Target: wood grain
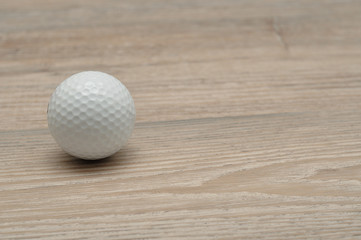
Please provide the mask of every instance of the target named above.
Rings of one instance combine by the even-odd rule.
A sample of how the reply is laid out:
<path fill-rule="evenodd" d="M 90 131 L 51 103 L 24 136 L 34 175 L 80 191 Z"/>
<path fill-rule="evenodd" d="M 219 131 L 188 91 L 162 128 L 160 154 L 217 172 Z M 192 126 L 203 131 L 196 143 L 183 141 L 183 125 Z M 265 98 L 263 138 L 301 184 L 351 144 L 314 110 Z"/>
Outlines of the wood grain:
<path fill-rule="evenodd" d="M 186 1 L 141 0 L 133 1 L 44 1 L 1 1 L 0 9 L 0 239 L 361 239 L 361 1 L 262 0 Z M 46 108 L 49 97 L 57 85 L 71 74 L 86 70 L 100 70 L 118 77 L 131 91 L 137 107 L 137 124 L 129 145 L 111 158 L 100 161 L 84 161 L 70 157 L 57 146 L 47 130 Z"/>

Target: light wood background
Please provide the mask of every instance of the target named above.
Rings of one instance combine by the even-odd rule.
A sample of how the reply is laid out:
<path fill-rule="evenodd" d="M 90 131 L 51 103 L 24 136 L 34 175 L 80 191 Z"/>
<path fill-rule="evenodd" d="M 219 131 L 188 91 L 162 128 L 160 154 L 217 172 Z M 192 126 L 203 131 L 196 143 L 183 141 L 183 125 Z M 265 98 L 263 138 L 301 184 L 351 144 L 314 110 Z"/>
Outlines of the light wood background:
<path fill-rule="evenodd" d="M 263 239 L 361 239 L 361 1 L 313 1 L 194 0 L 178 1 L 149 0 L 124 1 L 22 0 L 10 1 L 0 0 L 0 239 Z M 128 146 L 112 157 L 102 161 L 84 161 L 70 157 L 57 146 L 47 130 L 46 110 L 49 97 L 58 84 L 72 74 L 85 70 L 100 70 L 116 76 L 129 88 L 135 100 L 137 112 L 137 125 Z"/>

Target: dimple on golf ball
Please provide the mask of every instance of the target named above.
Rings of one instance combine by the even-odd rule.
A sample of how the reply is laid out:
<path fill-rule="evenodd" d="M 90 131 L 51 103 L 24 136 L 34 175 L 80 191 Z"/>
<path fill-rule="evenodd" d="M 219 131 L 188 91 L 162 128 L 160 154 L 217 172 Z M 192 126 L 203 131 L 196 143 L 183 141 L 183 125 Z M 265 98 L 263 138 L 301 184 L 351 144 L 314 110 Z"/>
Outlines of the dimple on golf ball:
<path fill-rule="evenodd" d="M 84 159 L 99 159 L 107 157 L 117 152 L 126 144 L 128 139 L 131 135 L 134 125 L 136 112 L 133 99 L 126 87 L 116 78 L 106 73 L 94 71 L 86 71 L 72 75 L 60 84 L 53 93 L 50 99 L 47 112 L 48 126 L 51 134 L 63 150 L 73 156 Z"/>

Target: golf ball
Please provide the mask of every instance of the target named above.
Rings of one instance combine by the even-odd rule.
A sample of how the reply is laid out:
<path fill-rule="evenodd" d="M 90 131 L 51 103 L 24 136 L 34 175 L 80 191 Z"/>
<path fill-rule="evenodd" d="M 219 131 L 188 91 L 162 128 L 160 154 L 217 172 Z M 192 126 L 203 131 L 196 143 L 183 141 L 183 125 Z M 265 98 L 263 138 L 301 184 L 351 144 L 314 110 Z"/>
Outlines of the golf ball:
<path fill-rule="evenodd" d="M 117 152 L 125 145 L 133 130 L 136 115 L 134 103 L 130 93 L 124 85 L 116 78 L 106 73 L 94 71 L 86 71 L 72 75 L 60 84 L 55 90 L 50 99 L 47 112 L 48 126 L 51 134 L 63 150 L 73 156 L 84 159 L 99 159 L 107 157 Z"/>

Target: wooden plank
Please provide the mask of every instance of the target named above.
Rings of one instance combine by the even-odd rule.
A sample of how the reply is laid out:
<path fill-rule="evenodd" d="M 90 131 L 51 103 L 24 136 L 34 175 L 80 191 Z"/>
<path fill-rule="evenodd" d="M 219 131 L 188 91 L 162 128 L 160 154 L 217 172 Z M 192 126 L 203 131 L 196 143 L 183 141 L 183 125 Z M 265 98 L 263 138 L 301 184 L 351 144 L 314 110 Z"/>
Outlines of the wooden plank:
<path fill-rule="evenodd" d="M 0 1 L 0 239 L 288 239 L 361 239 L 361 91 L 361 1 L 287 1 L 283 0 L 261 1 L 189 1 L 69 1 Z M 137 107 L 137 124 L 128 146 L 108 159 L 100 161 L 84 161 L 68 156 L 56 144 L 47 130 L 46 111 L 48 99 L 57 85 L 71 74 L 86 70 L 100 70 L 118 77 L 131 91 Z"/>

